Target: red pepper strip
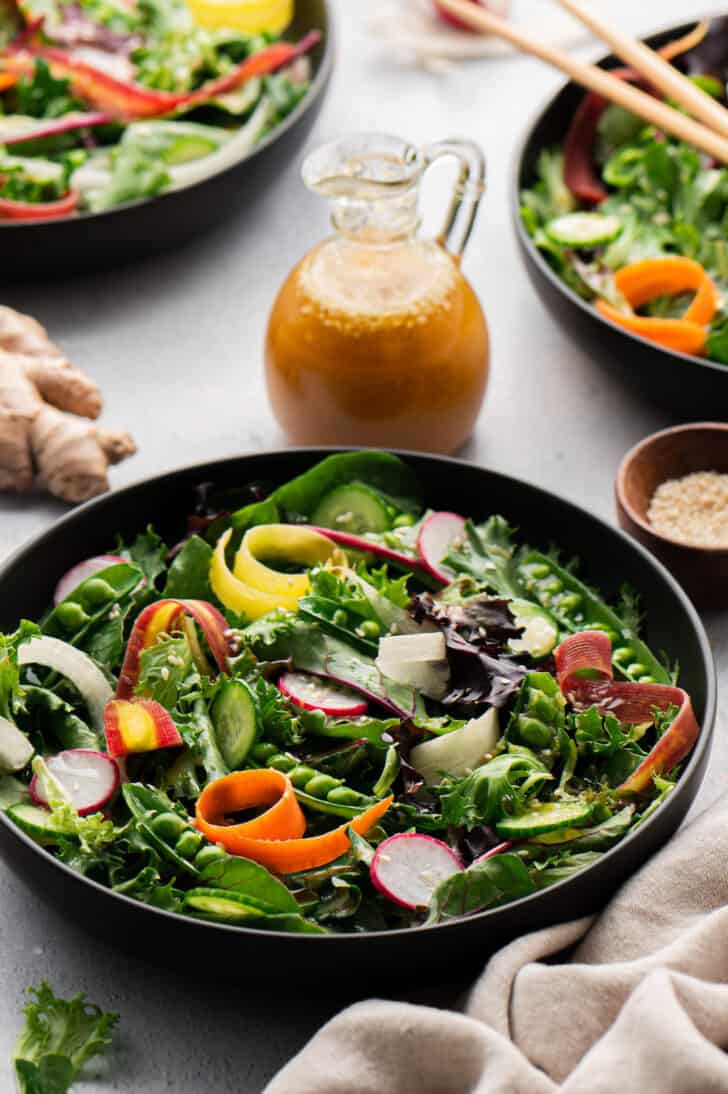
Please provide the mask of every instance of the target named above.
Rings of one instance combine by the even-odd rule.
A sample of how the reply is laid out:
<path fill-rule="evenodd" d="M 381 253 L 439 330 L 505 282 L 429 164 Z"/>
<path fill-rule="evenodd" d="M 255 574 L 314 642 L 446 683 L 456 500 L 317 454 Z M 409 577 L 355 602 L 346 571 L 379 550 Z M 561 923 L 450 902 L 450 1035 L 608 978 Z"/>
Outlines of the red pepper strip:
<path fill-rule="evenodd" d="M 607 105 L 607 100 L 594 93 L 588 93 L 582 100 L 571 122 L 564 145 L 564 182 L 575 197 L 590 204 L 597 204 L 606 199 L 609 193 L 598 180 L 592 162 L 592 152 L 599 120 Z M 619 75 L 623 70 L 616 70 L 613 75 Z"/>
<path fill-rule="evenodd" d="M 25 25 L 14 38 L 11 45 L 16 48 L 24 47 L 35 40 L 42 29 L 45 20 L 45 16 L 31 16 L 29 12 L 21 10 L 21 14 L 25 20 Z"/>
<path fill-rule="evenodd" d="M 19 135 L 13 135 L 3 138 L 1 143 L 6 146 L 11 146 L 52 136 L 77 129 L 94 127 L 114 120 L 110 115 L 99 112 L 88 112 L 47 121 L 45 125 L 40 126 Z"/>
<path fill-rule="evenodd" d="M 0 198 L 0 220 L 31 220 L 48 219 L 66 216 L 74 211 L 77 207 L 79 196 L 78 191 L 71 190 L 63 197 L 55 201 L 36 203 Z"/>
<path fill-rule="evenodd" d="M 564 149 L 564 180 L 569 190 L 579 199 L 590 204 L 598 204 L 609 195 L 595 174 L 593 163 L 593 150 L 599 119 L 608 105 L 608 101 L 593 91 L 584 96 L 573 118 L 566 137 Z M 665 60 L 670 60 L 696 45 L 705 36 L 707 25 L 700 24 L 695 30 L 681 38 L 668 43 L 657 51 Z M 646 86 L 640 74 L 629 68 L 617 68 L 608 70 L 615 78 Z"/>
<path fill-rule="evenodd" d="M 199 600 L 168 598 L 148 605 L 140 614 L 136 620 L 129 639 L 117 686 L 117 699 L 132 699 L 140 672 L 141 653 L 156 642 L 160 634 L 170 632 L 182 614 L 190 615 L 201 628 L 220 671 L 224 672 L 228 670 L 227 622 L 218 610 L 206 601 Z"/>
<path fill-rule="evenodd" d="M 603 714 L 612 714 L 622 724 L 639 724 L 652 721 L 654 708 L 665 710 L 674 705 L 680 709 L 670 727 L 659 739 L 650 752 L 626 781 L 615 790 L 618 795 L 643 792 L 650 787 L 654 775 L 668 772 L 687 756 L 699 735 L 700 729 L 694 714 L 689 695 L 681 688 L 667 685 L 614 682 L 610 639 L 601 631 L 584 631 L 568 637 L 556 648 L 555 655 L 557 677 L 561 690 L 571 705 L 581 710 L 596 704 Z M 592 674 L 588 677 L 579 674 L 586 671 Z"/>
<path fill-rule="evenodd" d="M 119 79 L 93 66 L 75 59 L 71 54 L 57 48 L 40 46 L 18 50 L 11 46 L 3 53 L 2 62 L 5 69 L 23 74 L 33 73 L 36 58 L 43 58 L 49 63 L 53 77 L 70 79 L 73 93 L 115 118 L 126 121 L 169 114 L 181 108 L 200 104 L 234 89 L 255 77 L 271 73 L 293 62 L 296 58 L 309 51 L 321 38 L 319 31 L 311 31 L 298 43 L 277 42 L 252 55 L 225 76 L 209 81 L 193 92 L 179 93 L 158 91 Z"/>

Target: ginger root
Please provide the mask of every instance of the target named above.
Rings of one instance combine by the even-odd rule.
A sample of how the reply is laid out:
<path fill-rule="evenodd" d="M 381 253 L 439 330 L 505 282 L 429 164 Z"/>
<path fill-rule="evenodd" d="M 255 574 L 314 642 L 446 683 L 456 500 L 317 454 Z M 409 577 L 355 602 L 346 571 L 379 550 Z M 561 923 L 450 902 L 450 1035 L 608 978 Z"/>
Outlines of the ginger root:
<path fill-rule="evenodd" d="M 86 500 L 109 489 L 107 468 L 137 451 L 129 433 L 106 430 L 87 420 L 98 418 L 102 405 L 101 394 L 93 381 L 65 359 L 61 351 L 48 337 L 43 327 L 33 319 L 5 307 L 0 307 L 0 490 L 27 491 L 36 484 L 63 500 L 74 503 Z"/>

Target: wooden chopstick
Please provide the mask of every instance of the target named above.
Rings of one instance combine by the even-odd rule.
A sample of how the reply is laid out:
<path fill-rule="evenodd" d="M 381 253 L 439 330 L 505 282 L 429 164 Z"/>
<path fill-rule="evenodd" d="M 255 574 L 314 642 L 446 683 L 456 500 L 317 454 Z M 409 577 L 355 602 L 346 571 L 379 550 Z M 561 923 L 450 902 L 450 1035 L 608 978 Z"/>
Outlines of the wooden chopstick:
<path fill-rule="evenodd" d="M 728 137 L 728 110 L 721 104 L 684 76 L 675 68 L 642 42 L 630 37 L 575 0 L 557 0 L 561 7 L 567 10 L 607 44 L 615 54 L 643 76 L 649 83 L 679 103 L 693 116 L 722 135 Z"/>
<path fill-rule="evenodd" d="M 557 48 L 542 42 L 469 0 L 438 0 L 440 6 L 475 29 L 507 41 L 521 51 L 535 56 L 563 72 L 573 80 L 589 90 L 593 91 L 662 130 L 691 145 L 724 164 L 728 164 L 728 139 L 650 95 L 611 75 L 604 69 L 579 61 Z"/>

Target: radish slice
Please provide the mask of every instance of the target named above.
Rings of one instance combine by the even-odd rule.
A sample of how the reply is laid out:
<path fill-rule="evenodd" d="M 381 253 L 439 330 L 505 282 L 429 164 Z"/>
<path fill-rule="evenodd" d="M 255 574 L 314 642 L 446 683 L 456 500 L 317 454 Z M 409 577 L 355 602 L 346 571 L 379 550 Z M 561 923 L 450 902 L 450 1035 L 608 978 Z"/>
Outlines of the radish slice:
<path fill-rule="evenodd" d="M 474 866 L 500 854 L 509 851 L 513 845 L 511 841 L 505 841 L 490 849 L 475 859 L 473 861 L 472 865 Z"/>
<path fill-rule="evenodd" d="M 84 581 L 100 571 L 118 563 L 124 563 L 128 560 L 116 555 L 99 555 L 82 561 L 70 569 L 59 581 L 54 592 L 54 605 L 58 604 L 65 599 L 76 588 Z"/>
<path fill-rule="evenodd" d="M 387 898 L 400 905 L 413 910 L 427 908 L 435 890 L 441 882 L 463 870 L 463 864 L 459 856 L 444 842 L 430 836 L 417 833 L 401 833 L 392 836 L 382 842 L 375 852 L 370 869 L 371 880 L 376 888 Z"/>
<path fill-rule="evenodd" d="M 111 686 L 98 665 L 84 652 L 59 639 L 46 635 L 33 638 L 18 647 L 18 661 L 19 665 L 38 664 L 58 672 L 69 680 L 78 690 L 86 704 L 95 729 L 102 735 L 104 731 L 104 712 L 107 704 L 114 696 Z"/>
<path fill-rule="evenodd" d="M 320 533 L 341 546 L 370 553 L 382 559 L 410 569 L 422 566 L 420 559 L 372 541 L 363 536 L 314 526 L 310 526 L 312 530 Z"/>
<path fill-rule="evenodd" d="M 424 521 L 417 542 L 417 547 L 425 569 L 436 579 L 446 585 L 456 576 L 451 569 L 442 563 L 454 541 L 462 535 L 465 527 L 465 519 L 457 514 L 443 511 L 433 513 Z"/>
<path fill-rule="evenodd" d="M 307 710 L 320 710 L 328 715 L 336 717 L 354 717 L 367 713 L 367 702 L 354 692 L 344 687 L 325 682 L 319 677 L 302 672 L 289 672 L 283 673 L 277 682 L 278 689 L 297 706 Z"/>
<path fill-rule="evenodd" d="M 101 752 L 85 749 L 74 749 L 64 751 L 46 760 L 46 766 L 64 790 L 73 806 L 80 816 L 101 810 L 118 790 L 120 779 L 118 767 L 112 758 Z M 29 787 L 31 796 L 36 803 L 47 807 L 48 802 L 38 776 L 34 774 Z"/>

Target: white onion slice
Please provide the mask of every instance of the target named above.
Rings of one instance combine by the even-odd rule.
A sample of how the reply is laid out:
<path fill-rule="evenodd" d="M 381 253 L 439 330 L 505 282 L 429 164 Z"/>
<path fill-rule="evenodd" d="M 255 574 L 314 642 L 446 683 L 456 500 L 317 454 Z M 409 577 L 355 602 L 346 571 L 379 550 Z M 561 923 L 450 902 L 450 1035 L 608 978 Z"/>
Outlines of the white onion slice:
<path fill-rule="evenodd" d="M 22 770 L 30 760 L 33 754 L 34 750 L 30 742 L 24 733 L 8 719 L 0 716 L 0 774 L 8 774 Z"/>
<path fill-rule="evenodd" d="M 95 729 L 102 734 L 104 729 L 104 709 L 114 696 L 112 688 L 102 671 L 90 657 L 82 651 L 59 639 L 45 635 L 34 637 L 27 642 L 20 645 L 18 649 L 18 661 L 19 665 L 38 664 L 58 672 L 69 680 L 78 690 L 86 704 Z"/>

